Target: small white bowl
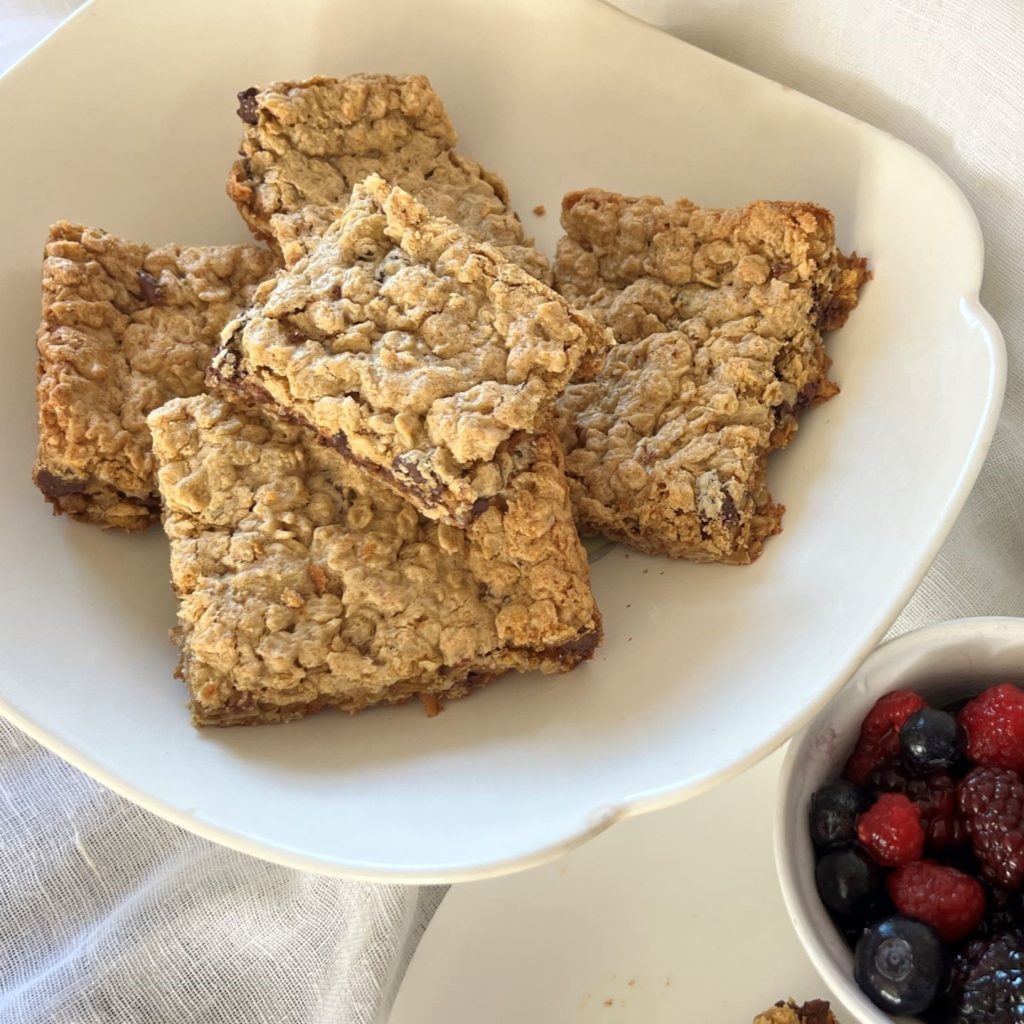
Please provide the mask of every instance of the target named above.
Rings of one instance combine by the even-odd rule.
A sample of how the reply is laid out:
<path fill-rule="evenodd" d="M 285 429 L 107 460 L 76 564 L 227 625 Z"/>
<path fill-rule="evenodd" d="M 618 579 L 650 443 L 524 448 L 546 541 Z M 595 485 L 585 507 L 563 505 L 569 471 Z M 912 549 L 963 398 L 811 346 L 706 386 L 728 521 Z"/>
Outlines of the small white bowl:
<path fill-rule="evenodd" d="M 874 650 L 844 689 L 791 742 L 779 777 L 775 822 L 775 852 L 778 875 L 789 916 L 807 954 L 829 988 L 863 1024 L 888 1024 L 892 1021 L 913 1022 L 916 1018 L 891 1016 L 874 1005 L 853 980 L 853 956 L 819 898 L 814 879 L 815 857 L 808 830 L 810 798 L 819 787 L 837 777 L 853 748 L 864 716 L 880 696 L 896 689 L 913 689 L 937 707 L 1002 681 L 1024 681 L 1024 618 L 964 618 L 930 625 L 891 640 Z"/>

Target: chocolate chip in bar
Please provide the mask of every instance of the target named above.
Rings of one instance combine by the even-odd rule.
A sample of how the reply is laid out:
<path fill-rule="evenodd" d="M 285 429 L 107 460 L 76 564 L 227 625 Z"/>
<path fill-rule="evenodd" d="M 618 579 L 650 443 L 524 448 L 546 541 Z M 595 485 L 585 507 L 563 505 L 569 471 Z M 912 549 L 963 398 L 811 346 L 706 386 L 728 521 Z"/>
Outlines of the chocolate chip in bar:
<path fill-rule="evenodd" d="M 256 98 L 259 90 L 255 87 L 250 87 L 237 94 L 239 106 L 236 112 L 243 122 L 254 125 L 258 123 L 257 108 Z"/>
<path fill-rule="evenodd" d="M 729 526 L 735 526 L 739 524 L 741 520 L 741 516 L 734 499 L 728 491 L 723 491 L 722 505 L 721 510 L 721 519 L 723 523 Z"/>
<path fill-rule="evenodd" d="M 797 1008 L 797 1013 L 806 1024 L 828 1024 L 834 1021 L 829 1002 L 824 1000 L 815 999 L 806 1002 L 801 1006 Z"/>
<path fill-rule="evenodd" d="M 139 270 L 136 275 L 143 299 L 147 304 L 151 306 L 159 304 L 163 296 L 163 290 L 157 279 L 144 270 Z"/>
<path fill-rule="evenodd" d="M 495 495 L 487 496 L 476 499 L 471 508 L 471 515 L 472 519 L 476 519 L 491 508 L 496 507 L 504 514 L 508 508 L 508 503 L 504 494 L 497 494 Z"/>
<path fill-rule="evenodd" d="M 87 481 L 70 477 L 60 477 L 44 469 L 38 469 L 34 475 L 35 482 L 40 491 L 48 498 L 56 498 L 83 492 L 87 485 Z"/>
<path fill-rule="evenodd" d="M 558 649 L 559 656 L 565 661 L 574 664 L 579 661 L 589 659 L 601 641 L 601 633 L 599 628 L 582 634 L 577 637 L 561 645 Z"/>

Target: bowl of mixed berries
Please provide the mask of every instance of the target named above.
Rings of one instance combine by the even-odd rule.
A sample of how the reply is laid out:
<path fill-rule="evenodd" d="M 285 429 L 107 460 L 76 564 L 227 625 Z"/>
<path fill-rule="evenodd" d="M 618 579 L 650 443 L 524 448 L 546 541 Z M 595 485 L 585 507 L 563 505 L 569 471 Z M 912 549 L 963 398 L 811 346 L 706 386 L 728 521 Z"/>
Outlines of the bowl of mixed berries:
<path fill-rule="evenodd" d="M 876 1024 L 907 1016 L 933 1024 L 1024 1024 L 1024 619 L 972 619 L 938 624 L 902 636 L 876 649 L 843 691 L 792 741 L 780 778 L 776 825 L 776 850 L 781 884 L 791 919 L 813 962 L 843 1003 L 864 1021 Z"/>

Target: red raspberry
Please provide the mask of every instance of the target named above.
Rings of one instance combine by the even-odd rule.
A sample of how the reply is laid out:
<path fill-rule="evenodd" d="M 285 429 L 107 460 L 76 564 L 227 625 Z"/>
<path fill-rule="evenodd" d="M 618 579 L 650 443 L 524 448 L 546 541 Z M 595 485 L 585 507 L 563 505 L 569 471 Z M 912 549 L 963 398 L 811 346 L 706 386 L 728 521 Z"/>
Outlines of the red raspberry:
<path fill-rule="evenodd" d="M 857 827 L 857 835 L 860 842 L 868 851 L 876 862 L 882 866 L 893 867 L 919 860 L 922 856 L 925 842 L 925 833 L 917 807 L 906 795 L 886 793 L 881 795 L 873 806 L 859 816 Z"/>
<path fill-rule="evenodd" d="M 872 771 L 899 755 L 899 732 L 908 716 L 928 706 L 922 697 L 912 692 L 897 690 L 879 699 L 862 722 L 860 734 L 854 751 L 847 763 L 844 776 L 856 785 L 862 785 Z"/>
<path fill-rule="evenodd" d="M 966 747 L 969 758 L 978 763 L 1024 773 L 1024 691 L 1009 682 L 989 688 L 961 709 L 959 718 L 966 735 Z"/>
<path fill-rule="evenodd" d="M 1024 881 L 1024 783 L 1015 771 L 979 765 L 961 781 L 958 790 L 959 809 L 972 842 L 973 851 L 982 867 L 982 873 L 993 882 L 1008 889 L 1019 889 Z"/>
<path fill-rule="evenodd" d="M 976 929 L 983 919 L 986 908 L 986 900 L 983 887 L 977 880 L 952 868 L 928 860 L 924 860 L 899 866 L 889 877 L 887 884 L 890 895 L 898 911 L 931 925 L 945 942 L 953 943 L 965 938 Z"/>
<path fill-rule="evenodd" d="M 965 845 L 968 840 L 965 828 L 958 812 L 956 793 L 957 781 L 946 772 L 938 772 L 922 777 L 911 776 L 901 765 L 890 765 L 874 770 L 867 779 L 867 786 L 881 792 L 904 793 L 917 805 L 926 834 L 926 849 L 936 853 Z"/>

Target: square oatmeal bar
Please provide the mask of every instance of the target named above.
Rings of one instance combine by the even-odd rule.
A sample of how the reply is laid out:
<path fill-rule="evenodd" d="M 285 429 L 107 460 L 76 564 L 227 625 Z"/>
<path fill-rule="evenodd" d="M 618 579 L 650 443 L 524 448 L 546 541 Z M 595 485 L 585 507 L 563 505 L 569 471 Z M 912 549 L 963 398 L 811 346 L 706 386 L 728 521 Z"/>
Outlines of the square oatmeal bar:
<path fill-rule="evenodd" d="M 653 197 L 631 198 L 591 188 L 565 196 L 561 218 L 566 234 L 559 244 L 555 267 L 556 288 L 572 303 L 612 329 L 616 342 L 593 381 L 572 383 L 558 403 L 558 431 L 565 450 L 574 507 L 581 530 L 620 540 L 646 552 L 705 561 L 747 563 L 759 556 L 765 538 L 779 531 L 783 508 L 772 500 L 766 482 L 767 455 L 790 441 L 802 410 L 835 394 L 821 332 L 840 326 L 857 302 L 859 289 L 868 276 L 865 261 L 837 250 L 832 214 L 810 203 L 756 202 L 738 210 L 701 209 L 684 199 L 670 204 Z"/>
<path fill-rule="evenodd" d="M 508 453 L 514 468 L 505 500 L 480 515 L 467 532 L 423 519 L 406 501 L 317 441 L 313 432 L 264 410 L 208 395 L 172 401 L 150 415 L 179 613 L 180 674 L 189 687 L 194 722 L 207 726 L 286 721 L 329 706 L 351 711 L 419 696 L 432 712 L 441 698 L 458 697 L 510 670 L 563 672 L 591 655 L 601 636 L 600 617 L 591 594 L 586 558 L 575 531 L 558 446 L 550 434 L 525 438 Z"/>
<path fill-rule="evenodd" d="M 477 237 L 499 246 L 507 258 L 546 282 L 551 279 L 547 260 L 533 245 L 509 204 L 508 188 L 498 176 L 453 150 L 458 138 L 441 101 L 423 75 L 358 74 L 339 79 L 316 77 L 304 81 L 275 83 L 264 89 L 251 88 L 239 94 L 239 115 L 246 126 L 238 159 L 229 176 L 228 193 L 255 234 L 280 249 L 288 266 L 300 259 L 339 215 L 356 184 L 376 173 L 409 192 L 434 214 L 454 220 Z"/>
<path fill-rule="evenodd" d="M 117 238 L 101 230 L 62 222 L 51 227 L 42 268 L 43 289 L 42 322 L 37 338 L 39 356 L 37 385 L 39 445 L 32 478 L 56 512 L 104 526 L 132 530 L 146 528 L 160 516 L 146 414 L 172 397 L 199 394 L 221 328 L 249 304 L 257 283 L 272 273 L 274 262 L 270 251 L 255 245 L 208 247 L 166 246 L 154 249 Z"/>
<path fill-rule="evenodd" d="M 252 400 L 267 401 L 314 429 L 345 456 L 376 473 L 428 516 L 464 527 L 503 492 L 513 461 L 508 454 L 522 435 L 547 429 L 555 400 L 575 373 L 595 368 L 611 337 L 588 316 L 571 308 L 561 296 L 447 219 L 435 217 L 406 193 L 375 176 L 355 188 L 349 206 L 308 257 L 257 290 L 252 310 L 227 327 L 211 373 Z"/>

